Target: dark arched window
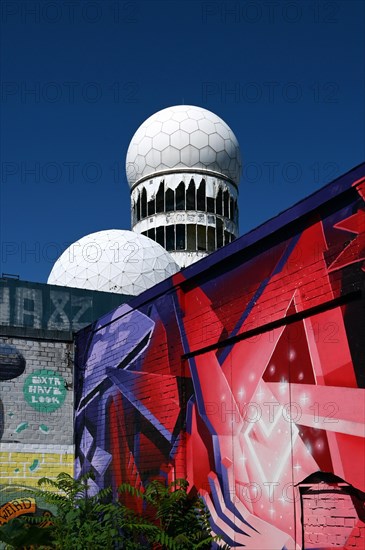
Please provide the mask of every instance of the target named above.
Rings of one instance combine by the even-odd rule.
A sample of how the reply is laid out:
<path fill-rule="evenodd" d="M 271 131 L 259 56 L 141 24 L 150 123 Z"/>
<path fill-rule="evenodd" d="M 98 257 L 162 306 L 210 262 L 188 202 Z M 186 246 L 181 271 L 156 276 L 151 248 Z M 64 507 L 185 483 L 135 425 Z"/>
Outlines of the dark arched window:
<path fill-rule="evenodd" d="M 162 246 L 164 249 L 165 247 L 165 235 L 164 226 L 161 226 L 156 228 L 156 242 Z"/>
<path fill-rule="evenodd" d="M 208 227 L 207 240 L 207 246 L 208 252 L 212 252 L 216 249 L 215 238 L 215 228 L 210 226 Z"/>
<path fill-rule="evenodd" d="M 206 226 L 198 225 L 197 226 L 197 250 L 202 251 L 206 251 Z"/>
<path fill-rule="evenodd" d="M 169 225 L 171 226 L 166 226 L 166 249 L 169 251 L 175 250 L 175 226 L 173 225 Z"/>
<path fill-rule="evenodd" d="M 176 190 L 176 210 L 185 210 L 185 187 L 184 182 L 180 182 Z"/>
<path fill-rule="evenodd" d="M 140 207 L 141 209 L 140 199 L 140 195 L 138 192 L 138 198 L 135 207 L 136 218 L 138 222 L 141 218 Z"/>
<path fill-rule="evenodd" d="M 149 201 L 148 200 L 147 206 L 147 210 L 148 216 L 156 214 L 155 213 L 155 200 L 154 198 Z"/>
<path fill-rule="evenodd" d="M 176 227 L 176 250 L 185 250 L 185 225 L 181 224 L 177 224 Z"/>
<path fill-rule="evenodd" d="M 165 196 L 166 211 L 173 211 L 174 209 L 174 191 L 168 188 L 166 191 Z"/>
<path fill-rule="evenodd" d="M 187 190 L 186 197 L 186 209 L 189 210 L 196 210 L 196 196 L 194 180 L 192 178 L 191 180 Z"/>
<path fill-rule="evenodd" d="M 141 203 L 141 217 L 142 219 L 146 217 L 147 215 L 147 194 L 145 189 L 143 188 L 142 192 Z"/>
<path fill-rule="evenodd" d="M 205 180 L 203 179 L 200 184 L 198 189 L 197 190 L 197 210 L 204 211 L 206 210 L 206 206 L 205 202 L 206 196 L 206 187 Z"/>
<path fill-rule="evenodd" d="M 222 247 L 224 243 L 223 238 L 224 238 L 223 229 L 223 222 L 218 217 L 216 220 L 217 238 L 217 248 L 218 248 Z"/>
<path fill-rule="evenodd" d="M 156 196 L 156 211 L 157 213 L 166 211 L 165 210 L 164 207 L 164 184 L 165 183 L 161 182 L 158 189 Z"/>
<path fill-rule="evenodd" d="M 216 199 L 216 213 L 222 215 L 222 206 L 223 194 L 221 189 L 219 189 Z"/>
<path fill-rule="evenodd" d="M 223 197 L 224 209 L 224 216 L 228 218 L 229 218 L 229 194 L 227 190 L 225 190 L 224 193 Z"/>
<path fill-rule="evenodd" d="M 147 235 L 150 239 L 155 240 L 156 237 L 155 232 L 155 228 L 154 228 L 147 230 Z"/>
<path fill-rule="evenodd" d="M 188 224 L 190 225 L 187 225 L 187 250 L 190 251 L 196 251 L 196 225 L 192 224 Z"/>
<path fill-rule="evenodd" d="M 235 214 L 234 201 L 232 197 L 230 197 L 230 217 L 229 215 L 230 220 L 234 221 L 235 217 Z"/>
<path fill-rule="evenodd" d="M 212 197 L 207 196 L 206 198 L 207 208 L 207 212 L 211 213 L 215 213 L 215 199 Z"/>

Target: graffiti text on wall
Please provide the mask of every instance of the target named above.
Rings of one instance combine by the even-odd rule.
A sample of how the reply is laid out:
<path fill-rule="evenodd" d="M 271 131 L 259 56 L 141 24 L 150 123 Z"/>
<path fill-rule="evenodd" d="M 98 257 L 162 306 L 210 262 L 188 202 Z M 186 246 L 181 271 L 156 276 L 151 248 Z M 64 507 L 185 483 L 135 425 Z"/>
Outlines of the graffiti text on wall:
<path fill-rule="evenodd" d="M 41 412 L 52 412 L 62 406 L 66 396 L 66 384 L 63 378 L 55 372 L 46 370 L 40 370 L 34 372 L 27 377 L 25 381 L 23 390 L 25 399 L 30 406 Z"/>

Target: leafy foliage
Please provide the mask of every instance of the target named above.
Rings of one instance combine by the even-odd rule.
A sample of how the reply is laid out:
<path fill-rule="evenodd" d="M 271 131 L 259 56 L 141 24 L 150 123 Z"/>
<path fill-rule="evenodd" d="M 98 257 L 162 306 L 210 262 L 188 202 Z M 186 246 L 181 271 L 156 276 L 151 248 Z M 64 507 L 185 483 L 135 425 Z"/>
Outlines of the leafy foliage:
<path fill-rule="evenodd" d="M 29 490 L 35 499 L 39 498 L 56 507 L 57 513 L 45 527 L 43 517 L 31 516 L 23 516 L 12 520 L 0 528 L 0 540 L 8 544 L 7 548 L 19 550 L 30 545 L 37 549 L 64 550 L 114 550 L 118 549 L 137 550 L 152 548 L 156 550 L 206 550 L 210 548 L 213 541 L 219 542 L 219 537 L 211 536 L 208 512 L 199 498 L 191 498 L 187 493 L 188 483 L 182 479 L 167 486 L 158 481 L 152 481 L 143 492 L 128 484 L 123 484 L 118 490 L 120 495 L 127 494 L 142 501 L 150 512 L 150 518 L 137 514 L 117 500 L 113 500 L 112 489 L 108 488 L 100 491 L 96 495 L 90 494 L 89 475 L 77 480 L 63 472 L 54 480 L 43 478 L 39 480 L 39 486 L 44 488 Z M 219 548 L 226 549 L 230 548 L 225 545 Z"/>
<path fill-rule="evenodd" d="M 221 540 L 219 536 L 212 536 L 209 521 L 209 514 L 200 498 L 192 498 L 187 494 L 188 482 L 184 479 L 178 479 L 167 486 L 156 480 L 151 482 L 143 493 L 128 484 L 124 484 L 118 489 L 122 492 L 128 492 L 133 496 L 141 499 L 155 511 L 155 519 L 161 531 L 156 535 L 155 542 L 159 543 L 163 549 L 184 550 L 188 549 L 195 550 L 205 550 L 211 548 L 212 542 Z M 229 549 L 226 545 L 219 548 Z"/>

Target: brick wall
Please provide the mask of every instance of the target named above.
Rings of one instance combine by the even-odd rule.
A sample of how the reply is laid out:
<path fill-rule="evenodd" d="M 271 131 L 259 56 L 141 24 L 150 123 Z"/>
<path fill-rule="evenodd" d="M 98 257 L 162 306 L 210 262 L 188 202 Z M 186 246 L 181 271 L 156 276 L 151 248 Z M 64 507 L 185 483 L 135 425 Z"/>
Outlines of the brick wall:
<path fill-rule="evenodd" d="M 304 548 L 307 550 L 314 549 L 328 549 L 333 548 L 348 549 L 352 548 L 362 550 L 365 548 L 365 525 L 359 518 L 350 495 L 344 493 L 340 488 L 334 491 L 333 487 L 327 485 L 327 492 L 323 483 L 321 485 L 321 491 L 316 494 L 307 494 L 303 496 Z"/>
<path fill-rule="evenodd" d="M 36 480 L 43 476 L 54 477 L 63 470 L 72 473 L 73 451 L 73 342 L 66 342 L 0 337 L 0 346 L 3 362 L 2 366 L 4 378 L 7 367 L 7 356 L 5 352 L 10 346 L 13 353 L 17 352 L 25 361 L 25 368 L 23 372 L 9 380 L 1 380 L 1 394 L 3 431 L 0 458 L 1 464 L 0 485 L 18 483 L 36 486 Z"/>

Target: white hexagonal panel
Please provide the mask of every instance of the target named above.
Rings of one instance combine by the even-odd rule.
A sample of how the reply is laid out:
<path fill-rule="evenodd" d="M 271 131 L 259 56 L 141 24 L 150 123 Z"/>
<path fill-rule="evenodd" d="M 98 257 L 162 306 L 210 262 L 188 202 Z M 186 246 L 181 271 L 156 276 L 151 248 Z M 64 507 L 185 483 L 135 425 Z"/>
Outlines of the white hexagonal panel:
<path fill-rule="evenodd" d="M 208 140 L 209 144 L 217 153 L 223 151 L 225 148 L 225 142 L 223 138 L 215 132 L 214 134 L 209 135 Z"/>
<path fill-rule="evenodd" d="M 164 164 L 169 168 L 171 168 L 179 164 L 180 160 L 180 151 L 177 149 L 171 146 L 168 147 L 162 151 L 162 163 Z"/>
<path fill-rule="evenodd" d="M 146 164 L 152 167 L 159 165 L 161 162 L 161 153 L 160 151 L 155 149 L 151 149 L 146 155 Z"/>
<path fill-rule="evenodd" d="M 157 121 L 155 121 L 145 129 L 145 135 L 152 138 L 154 137 L 161 131 L 162 127 L 162 123 Z"/>
<path fill-rule="evenodd" d="M 219 122 L 217 123 L 216 121 L 215 125 L 216 131 L 223 139 L 229 139 L 230 137 L 230 132 L 228 126 L 223 123 Z"/>
<path fill-rule="evenodd" d="M 189 133 L 191 133 L 196 130 L 198 130 L 198 122 L 195 120 L 190 119 L 186 119 L 180 123 L 180 128 L 185 131 Z"/>
<path fill-rule="evenodd" d="M 127 178 L 131 187 L 140 179 L 147 176 L 151 176 L 156 172 L 177 168 L 197 168 L 201 170 L 212 169 L 231 179 L 238 185 L 241 171 L 241 163 L 238 143 L 233 133 L 224 121 L 208 110 L 194 106 L 181 105 L 167 108 L 154 114 L 143 123 L 132 138 L 127 154 L 126 164 Z M 197 159 L 196 149 L 205 150 Z M 227 167 L 227 155 L 233 161 Z M 152 152 L 154 151 L 162 152 L 161 156 Z M 221 155 L 224 151 L 226 155 Z"/>
<path fill-rule="evenodd" d="M 152 146 L 152 138 L 148 137 L 144 137 L 141 141 L 138 146 L 138 152 L 139 154 L 144 156 L 151 150 Z"/>
<path fill-rule="evenodd" d="M 207 119 L 202 119 L 204 120 L 199 120 L 198 123 L 199 129 L 208 134 L 213 134 L 215 131 L 215 127 L 214 123 Z"/>
<path fill-rule="evenodd" d="M 170 144 L 180 150 L 185 147 L 189 144 L 189 134 L 186 132 L 182 130 L 177 130 L 177 131 L 173 133 L 170 137 Z"/>
<path fill-rule="evenodd" d="M 137 155 L 135 158 L 134 164 L 138 171 L 142 173 L 144 171 L 146 164 L 145 156 L 141 155 Z"/>
<path fill-rule="evenodd" d="M 193 166 L 197 163 L 199 162 L 199 150 L 193 146 L 191 145 L 187 145 L 189 146 L 183 148 L 180 153 L 181 155 L 181 163 L 186 166 L 189 167 Z"/>
<path fill-rule="evenodd" d="M 202 109 L 198 107 L 191 107 L 193 108 L 189 108 L 187 112 L 189 117 L 190 118 L 194 120 L 200 120 L 204 118 L 206 113 L 202 112 L 207 110 L 203 109 Z"/>
<path fill-rule="evenodd" d="M 216 157 L 217 153 L 210 147 L 209 146 L 202 148 L 200 151 L 200 161 L 202 164 L 209 165 L 215 162 Z"/>
<path fill-rule="evenodd" d="M 199 149 L 208 146 L 208 134 L 206 134 L 200 130 L 191 133 L 190 138 L 190 143 L 195 147 Z"/>
<path fill-rule="evenodd" d="M 54 265 L 48 279 L 48 284 L 133 295 L 137 295 L 179 271 L 179 267 L 167 251 L 156 242 L 140 234 L 123 230 L 106 230 L 87 235 L 71 245 L 60 257 Z"/>
<path fill-rule="evenodd" d="M 229 168 L 230 158 L 226 151 L 220 151 L 217 155 L 217 161 L 220 166 L 225 170 L 228 170 Z"/>
<path fill-rule="evenodd" d="M 163 123 L 162 131 L 169 135 L 170 136 L 173 132 L 177 131 L 180 127 L 179 122 L 174 120 L 169 120 Z"/>
<path fill-rule="evenodd" d="M 162 132 L 161 132 L 156 136 L 152 139 L 153 149 L 155 149 L 159 151 L 161 151 L 167 147 L 170 143 L 170 138 L 169 134 Z"/>

